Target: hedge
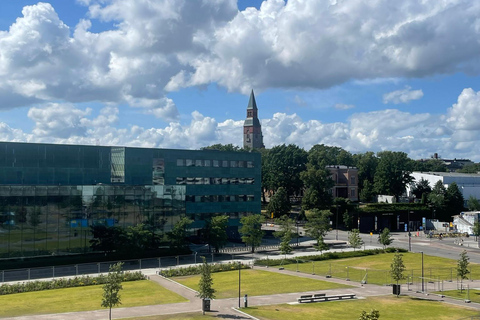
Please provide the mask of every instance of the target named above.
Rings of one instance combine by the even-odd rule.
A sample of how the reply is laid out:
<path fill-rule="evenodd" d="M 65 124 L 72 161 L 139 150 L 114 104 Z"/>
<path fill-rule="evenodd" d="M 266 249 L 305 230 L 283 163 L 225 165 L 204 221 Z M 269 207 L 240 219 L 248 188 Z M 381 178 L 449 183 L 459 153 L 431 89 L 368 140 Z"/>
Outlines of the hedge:
<path fill-rule="evenodd" d="M 27 292 L 39 291 L 57 289 L 86 286 L 106 284 L 107 275 L 92 276 L 85 276 L 70 278 L 63 278 L 46 281 L 34 281 L 11 284 L 4 284 L 0 286 L 0 295 L 4 295 Z M 145 280 L 147 277 L 140 272 L 125 272 L 123 275 L 123 281 L 130 281 Z"/>
<path fill-rule="evenodd" d="M 397 251 L 402 252 L 407 252 L 407 250 L 398 248 L 386 248 L 386 250 L 380 249 L 372 249 L 360 251 L 336 252 L 327 252 L 321 255 L 307 256 L 298 257 L 297 259 L 292 258 L 280 260 L 262 259 L 255 261 L 255 265 L 264 266 L 276 266 L 286 264 L 290 264 L 299 262 L 300 263 L 315 261 L 329 260 L 349 258 L 367 256 L 388 253 L 392 253 Z"/>
<path fill-rule="evenodd" d="M 166 277 L 186 276 L 191 275 L 196 275 L 201 273 L 201 265 L 195 265 L 197 266 L 182 267 L 180 268 L 166 269 L 159 271 L 159 275 Z M 230 262 L 229 263 L 219 264 L 211 264 L 211 273 L 217 272 L 230 271 L 234 270 L 238 270 L 239 264 Z M 244 264 L 241 264 L 241 269 L 249 269 L 250 267 Z"/>

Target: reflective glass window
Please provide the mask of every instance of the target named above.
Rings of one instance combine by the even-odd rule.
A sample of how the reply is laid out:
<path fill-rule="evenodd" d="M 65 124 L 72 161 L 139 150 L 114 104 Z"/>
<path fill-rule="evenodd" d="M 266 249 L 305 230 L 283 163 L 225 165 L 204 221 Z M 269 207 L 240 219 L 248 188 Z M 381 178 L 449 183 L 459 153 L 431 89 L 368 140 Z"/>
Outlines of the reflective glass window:
<path fill-rule="evenodd" d="M 204 160 L 204 166 L 206 167 L 210 167 L 211 165 L 211 160 Z"/>
<path fill-rule="evenodd" d="M 185 166 L 185 160 L 183 159 L 177 159 L 177 166 Z"/>

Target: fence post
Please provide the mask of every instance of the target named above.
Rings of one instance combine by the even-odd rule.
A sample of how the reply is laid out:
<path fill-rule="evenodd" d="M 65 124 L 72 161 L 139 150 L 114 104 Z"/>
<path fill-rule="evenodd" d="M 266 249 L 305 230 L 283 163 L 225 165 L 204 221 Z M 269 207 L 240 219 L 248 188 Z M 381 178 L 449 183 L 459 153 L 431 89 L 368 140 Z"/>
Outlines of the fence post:
<path fill-rule="evenodd" d="M 2 270 L 2 284 L 4 281 L 4 270 Z"/>
<path fill-rule="evenodd" d="M 101 269 L 100 263 L 96 264 L 98 265 L 98 272 L 100 275 Z"/>
<path fill-rule="evenodd" d="M 30 280 L 30 268 L 28 268 L 28 280 Z"/>
<path fill-rule="evenodd" d="M 142 261 L 141 263 L 142 259 L 139 259 L 139 270 L 143 269 L 142 268 Z"/>
<path fill-rule="evenodd" d="M 75 267 L 75 275 L 78 276 L 78 264 L 76 264 Z"/>
<path fill-rule="evenodd" d="M 52 266 L 52 273 L 54 279 L 55 277 L 55 268 L 56 267 Z M 29 275 L 29 280 L 30 278 L 30 273 Z"/>
<path fill-rule="evenodd" d="M 312 275 L 315 275 L 315 270 L 314 267 L 315 269 L 314 261 L 312 261 Z"/>
<path fill-rule="evenodd" d="M 158 258 L 159 268 L 161 268 L 161 258 Z"/>

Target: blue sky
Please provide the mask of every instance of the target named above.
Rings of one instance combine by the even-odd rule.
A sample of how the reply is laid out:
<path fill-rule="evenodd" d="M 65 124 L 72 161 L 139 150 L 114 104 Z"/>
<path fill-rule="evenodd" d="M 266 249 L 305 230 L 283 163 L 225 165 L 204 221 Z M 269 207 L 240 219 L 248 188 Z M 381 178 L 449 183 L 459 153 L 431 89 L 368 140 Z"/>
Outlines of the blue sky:
<path fill-rule="evenodd" d="M 266 147 L 292 142 L 307 149 L 316 144 L 334 145 L 355 152 L 390 150 L 407 152 L 411 158 L 428 158 L 435 152 L 446 158 L 469 158 L 479 162 L 480 112 L 479 63 L 480 7 L 468 0 L 426 1 L 405 0 L 399 3 L 384 0 L 375 2 L 355 0 L 348 1 L 280 0 L 256 1 L 251 0 L 185 1 L 170 2 L 161 0 L 59 0 L 42 2 L 19 0 L 1 2 L 0 10 L 0 140 L 19 141 L 139 146 L 193 149 L 216 143 L 242 144 L 242 124 L 250 90 L 255 90 Z"/>

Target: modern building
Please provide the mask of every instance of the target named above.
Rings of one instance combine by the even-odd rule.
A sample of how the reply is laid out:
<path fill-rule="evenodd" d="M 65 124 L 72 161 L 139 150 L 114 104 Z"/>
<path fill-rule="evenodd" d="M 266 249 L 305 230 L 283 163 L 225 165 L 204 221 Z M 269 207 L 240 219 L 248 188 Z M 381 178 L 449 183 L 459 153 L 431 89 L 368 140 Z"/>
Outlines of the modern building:
<path fill-rule="evenodd" d="M 199 228 L 203 226 L 205 219 L 213 215 L 229 215 L 229 231 L 233 233 L 237 230 L 240 218 L 245 215 L 260 213 L 261 175 L 261 157 L 259 153 L 159 149 L 119 147 L 0 142 L 0 257 L 8 257 L 59 254 L 89 251 L 90 226 L 102 224 L 109 226 L 133 226 L 141 223 L 148 224 L 156 233 L 168 232 L 180 217 L 186 216 L 194 220 L 191 228 Z"/>
<path fill-rule="evenodd" d="M 466 166 L 475 164 L 470 160 L 468 159 L 459 159 L 455 158 L 451 159 L 444 159 L 439 156 L 438 153 L 434 153 L 431 157 L 430 159 L 424 159 L 416 160 L 422 162 L 433 160 L 438 160 L 442 162 L 446 167 L 449 172 L 454 172 L 457 170 L 461 169 Z"/>
<path fill-rule="evenodd" d="M 265 148 L 263 141 L 263 137 L 261 129 L 261 125 L 258 118 L 258 111 L 253 90 L 252 90 L 247 108 L 247 117 L 244 123 L 244 148 L 252 149 L 256 149 Z"/>
<path fill-rule="evenodd" d="M 354 167 L 341 165 L 332 165 L 325 167 L 330 171 L 332 180 L 334 181 L 334 186 L 332 190 L 332 194 L 333 198 L 339 198 L 339 197 L 347 199 L 351 201 L 358 201 L 358 169 Z"/>
<path fill-rule="evenodd" d="M 480 174 L 470 174 L 451 172 L 413 172 L 412 177 L 414 178 L 414 182 L 417 182 L 423 179 L 428 181 L 431 188 L 439 181 L 441 181 L 447 189 L 449 185 L 454 182 L 456 183 L 463 196 L 467 202 L 470 196 L 472 196 L 475 198 L 480 199 Z M 411 187 L 407 185 L 407 195 L 411 196 Z"/>
<path fill-rule="evenodd" d="M 462 233 L 466 233 L 470 235 L 473 235 L 473 231 L 475 223 L 479 222 L 480 212 L 478 211 L 474 211 L 470 212 L 461 212 L 460 215 L 454 215 L 453 218 L 453 224 L 458 232 Z"/>

